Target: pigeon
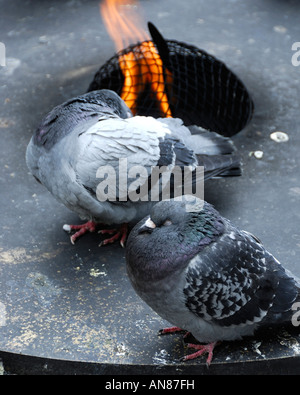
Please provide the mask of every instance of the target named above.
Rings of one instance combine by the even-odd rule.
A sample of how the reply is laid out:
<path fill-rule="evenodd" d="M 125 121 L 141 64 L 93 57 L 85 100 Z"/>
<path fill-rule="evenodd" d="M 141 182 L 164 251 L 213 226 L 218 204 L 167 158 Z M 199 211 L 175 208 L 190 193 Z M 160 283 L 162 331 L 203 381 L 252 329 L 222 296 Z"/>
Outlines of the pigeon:
<path fill-rule="evenodd" d="M 139 296 L 160 316 L 176 326 L 164 329 L 160 333 L 165 333 L 185 330 L 202 344 L 187 344 L 198 351 L 184 357 L 183 360 L 193 359 L 208 352 L 207 365 L 212 361 L 214 347 L 222 341 L 232 341 L 253 335 L 258 328 L 286 325 L 291 324 L 295 308 L 300 300 L 299 296 L 300 286 L 298 280 L 280 264 L 274 256 L 267 251 L 259 239 L 250 233 L 239 229 L 223 216 L 210 204 L 193 196 L 183 196 L 178 198 L 159 202 L 152 208 L 150 215 L 141 220 L 130 232 L 126 247 L 126 261 L 128 275 L 133 287 Z"/>
<path fill-rule="evenodd" d="M 231 140 L 197 126 L 186 127 L 179 118 L 156 118 L 141 116 L 134 116 L 123 100 L 113 91 L 104 89 L 87 93 L 71 99 L 56 107 L 44 118 L 29 142 L 26 153 L 27 166 L 34 177 L 42 184 L 63 204 L 88 222 L 80 225 L 64 225 L 63 230 L 73 233 L 70 240 L 73 244 L 77 238 L 88 231 L 93 232 L 99 224 L 106 227 L 99 232 L 115 234 L 101 244 L 107 244 L 120 239 L 120 244 L 124 246 L 128 231 L 128 224 L 135 224 L 149 213 L 154 204 L 161 199 L 162 191 L 156 187 L 162 182 L 160 174 L 155 185 L 157 192 L 154 199 L 150 192 L 153 185 L 150 183 L 154 168 L 163 168 L 170 171 L 176 166 L 180 169 L 186 167 L 195 173 L 196 168 L 204 166 L 204 179 L 219 177 L 236 176 L 241 174 L 241 162 Z M 143 176 L 127 179 L 126 169 L 133 169 L 142 167 Z M 190 184 L 195 187 L 200 178 L 190 178 Z M 111 225 L 117 225 L 118 229 L 111 229 Z"/>

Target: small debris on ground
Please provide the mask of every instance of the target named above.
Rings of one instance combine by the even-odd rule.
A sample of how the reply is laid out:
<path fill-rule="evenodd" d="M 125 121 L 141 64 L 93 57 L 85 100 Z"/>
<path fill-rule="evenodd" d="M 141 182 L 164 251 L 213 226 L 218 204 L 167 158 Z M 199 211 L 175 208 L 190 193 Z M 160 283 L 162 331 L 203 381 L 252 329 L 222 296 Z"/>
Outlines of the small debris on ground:
<path fill-rule="evenodd" d="M 287 133 L 280 131 L 276 131 L 270 134 L 270 138 L 274 141 L 279 143 L 283 142 L 287 142 L 289 139 L 289 137 Z"/>

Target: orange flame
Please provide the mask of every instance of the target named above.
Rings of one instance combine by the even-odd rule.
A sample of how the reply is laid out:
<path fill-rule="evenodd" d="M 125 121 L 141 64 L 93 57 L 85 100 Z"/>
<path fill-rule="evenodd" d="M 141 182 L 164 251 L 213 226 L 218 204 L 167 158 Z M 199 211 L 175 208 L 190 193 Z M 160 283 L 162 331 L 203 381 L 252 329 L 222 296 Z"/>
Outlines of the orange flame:
<path fill-rule="evenodd" d="M 118 51 L 125 47 L 138 41 L 141 42 L 137 51 L 119 55 L 119 64 L 124 76 L 124 82 L 120 96 L 123 99 L 135 115 L 136 112 L 137 102 L 139 94 L 144 91 L 147 84 L 156 97 L 162 112 L 166 117 L 172 117 L 165 89 L 163 69 L 163 63 L 154 44 L 142 27 L 142 22 L 140 16 L 136 11 L 137 3 L 133 0 L 104 0 L 100 5 L 100 10 L 108 32 L 114 41 Z M 166 77 L 171 78 L 171 74 L 168 72 Z"/>

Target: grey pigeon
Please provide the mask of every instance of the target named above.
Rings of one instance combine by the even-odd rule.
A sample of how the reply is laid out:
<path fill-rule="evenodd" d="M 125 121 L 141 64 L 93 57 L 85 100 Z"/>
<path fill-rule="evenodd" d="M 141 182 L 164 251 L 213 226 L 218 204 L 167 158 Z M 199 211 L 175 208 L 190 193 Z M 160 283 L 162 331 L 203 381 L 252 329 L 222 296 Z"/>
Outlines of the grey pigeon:
<path fill-rule="evenodd" d="M 157 313 L 175 326 L 162 332 L 185 330 L 192 334 L 201 344 L 188 344 L 199 351 L 185 357 L 184 360 L 192 359 L 208 351 L 207 365 L 212 361 L 214 346 L 220 341 L 230 341 L 254 334 L 257 329 L 266 326 L 291 324 L 293 315 L 298 305 L 300 288 L 297 281 L 260 242 L 255 236 L 234 226 L 231 222 L 220 215 L 213 206 L 192 196 L 183 196 L 181 202 L 173 200 L 159 202 L 153 207 L 151 214 L 135 225 L 128 238 L 126 249 L 127 271 L 132 284 L 138 295 Z"/>
<path fill-rule="evenodd" d="M 31 139 L 27 148 L 26 159 L 28 167 L 35 178 L 40 182 L 61 202 L 88 222 L 81 225 L 64 225 L 64 229 L 69 232 L 78 231 L 70 237 L 73 243 L 83 233 L 95 230 L 98 223 L 109 225 L 122 225 L 115 235 L 103 243 L 113 242 L 121 236 L 121 245 L 125 241 L 128 223 L 135 223 L 149 213 L 151 208 L 160 198 L 140 200 L 128 199 L 128 188 L 135 184 L 128 179 L 121 188 L 120 160 L 126 160 L 128 170 L 138 165 L 143 166 L 147 173 L 142 185 L 137 185 L 133 192 L 139 193 L 143 187 L 150 183 L 152 168 L 164 166 L 168 168 L 189 166 L 193 169 L 204 165 L 204 179 L 220 176 L 233 176 L 241 174 L 240 160 L 234 152 L 234 146 L 230 140 L 196 126 L 185 127 L 180 119 L 167 118 L 155 119 L 151 117 L 133 116 L 125 103 L 115 92 L 108 90 L 100 90 L 91 92 L 74 98 L 56 107 L 44 118 Z M 104 173 L 108 169 L 115 171 L 115 197 L 110 193 L 110 199 L 106 199 L 105 180 L 109 173 Z M 99 199 L 99 185 L 102 185 L 102 195 Z M 115 230 L 104 230 L 103 233 L 111 233 Z M 102 177 L 98 174 L 99 169 L 103 170 Z M 195 178 L 191 182 L 195 185 Z"/>

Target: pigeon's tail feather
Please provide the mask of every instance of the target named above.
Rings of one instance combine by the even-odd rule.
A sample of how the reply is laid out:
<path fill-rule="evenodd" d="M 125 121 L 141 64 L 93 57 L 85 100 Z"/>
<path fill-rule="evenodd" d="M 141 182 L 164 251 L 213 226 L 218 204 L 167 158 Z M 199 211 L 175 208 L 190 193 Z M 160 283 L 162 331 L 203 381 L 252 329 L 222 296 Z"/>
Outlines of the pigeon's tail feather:
<path fill-rule="evenodd" d="M 239 176 L 242 174 L 241 163 L 240 158 L 236 155 L 197 155 L 198 163 L 199 166 L 204 166 L 205 172 L 205 179 L 220 177 L 226 177 Z"/>
<path fill-rule="evenodd" d="M 236 150 L 233 143 L 230 139 L 220 135 L 214 132 L 208 131 L 202 128 L 195 125 L 187 126 L 192 136 L 190 136 L 186 142 L 192 144 L 192 148 L 196 154 L 219 155 L 232 154 Z"/>
<path fill-rule="evenodd" d="M 204 166 L 205 170 L 205 177 L 206 179 L 214 177 L 240 176 L 242 174 L 241 165 L 241 158 L 235 152 L 236 150 L 233 143 L 230 139 L 213 132 L 208 131 L 198 126 L 188 126 L 189 129 L 192 135 L 186 138 L 185 143 L 192 148 L 196 155 L 200 166 Z"/>

